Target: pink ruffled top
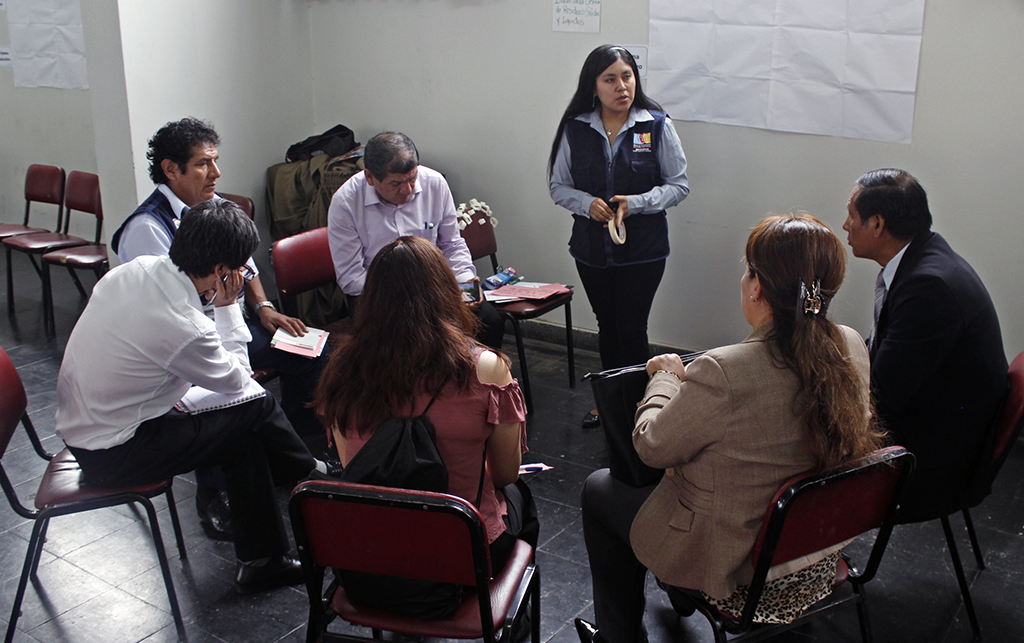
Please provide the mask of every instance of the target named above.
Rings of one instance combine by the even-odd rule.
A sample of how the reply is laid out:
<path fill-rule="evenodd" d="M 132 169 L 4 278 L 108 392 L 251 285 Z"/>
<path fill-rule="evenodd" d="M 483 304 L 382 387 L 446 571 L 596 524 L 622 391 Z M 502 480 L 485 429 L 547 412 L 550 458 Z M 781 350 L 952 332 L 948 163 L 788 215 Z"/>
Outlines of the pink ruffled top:
<path fill-rule="evenodd" d="M 480 483 L 481 464 L 486 442 L 497 424 L 521 423 L 521 449 L 526 453 L 525 402 L 517 380 L 503 386 L 480 382 L 475 376 L 470 378 L 469 390 L 460 391 L 455 383 L 449 383 L 431 407 L 427 416 L 435 426 L 437 445 L 449 473 L 449 492 L 474 503 Z M 492 542 L 506 529 L 502 517 L 506 512 L 504 495 L 496 492 L 490 476 L 485 472 L 479 510 L 484 519 L 488 542 Z M 354 429 L 348 432 L 347 457 L 349 462 L 371 435 L 359 436 Z M 422 413 L 435 391 L 424 392 L 417 394 L 413 410 L 395 417 L 414 417 Z M 477 348 L 476 353 L 477 362 L 484 349 Z"/>

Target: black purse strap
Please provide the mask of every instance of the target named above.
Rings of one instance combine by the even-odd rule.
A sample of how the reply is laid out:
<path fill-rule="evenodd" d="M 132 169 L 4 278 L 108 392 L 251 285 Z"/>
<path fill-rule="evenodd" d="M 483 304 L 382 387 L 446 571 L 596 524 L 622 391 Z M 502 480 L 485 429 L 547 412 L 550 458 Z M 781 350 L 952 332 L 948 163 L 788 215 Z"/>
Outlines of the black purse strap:
<path fill-rule="evenodd" d="M 484 484 L 484 479 L 486 471 L 486 442 L 485 444 L 481 464 L 481 469 L 476 499 L 473 505 L 478 509 L 480 509 L 482 497 L 482 492 Z M 421 417 L 425 416 L 433 404 L 437 399 L 447 384 L 450 378 L 446 378 L 424 409 L 420 416 Z"/>

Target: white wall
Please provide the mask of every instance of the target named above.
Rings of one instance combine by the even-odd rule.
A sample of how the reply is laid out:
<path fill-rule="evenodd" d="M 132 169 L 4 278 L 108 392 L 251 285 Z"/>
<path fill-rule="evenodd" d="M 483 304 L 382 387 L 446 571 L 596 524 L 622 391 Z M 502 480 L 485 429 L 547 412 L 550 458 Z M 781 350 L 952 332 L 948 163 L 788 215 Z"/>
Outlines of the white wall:
<path fill-rule="evenodd" d="M 28 166 L 34 163 L 59 166 L 67 170 L 96 171 L 90 103 L 90 92 L 86 90 L 64 90 L 49 88 L 22 88 L 14 86 L 12 67 L 0 67 L 0 221 L 21 223 L 24 216 L 24 182 Z M 56 224 L 56 206 L 34 205 L 31 221 L 33 225 L 52 229 Z M 71 232 L 92 238 L 96 221 L 77 212 Z M 0 42 L 9 45 L 8 14 L 0 11 Z M 27 286 L 15 284 L 16 288 Z"/>
<path fill-rule="evenodd" d="M 145 155 L 148 140 L 164 123 L 190 115 L 211 121 L 221 136 L 218 190 L 252 197 L 263 242 L 256 256 L 268 288 L 273 293 L 273 280 L 268 263 L 269 235 L 264 193 L 266 167 L 282 161 L 288 145 L 309 135 L 313 129 L 313 109 L 310 65 L 308 10 L 303 3 L 274 0 L 183 0 L 172 3 L 140 2 L 136 0 L 118 0 L 124 56 L 124 70 L 138 203 L 154 189 Z M 113 232 L 133 208 L 109 214 L 109 231 Z"/>
<path fill-rule="evenodd" d="M 748 229 L 768 211 L 802 207 L 840 229 L 850 188 L 861 173 L 878 167 L 901 166 L 917 176 L 929 192 L 937 229 L 975 266 L 991 291 L 1001 318 L 1008 354 L 1024 350 L 1024 305 L 1016 282 L 1024 271 L 1018 240 L 1024 230 L 1016 209 L 1024 200 L 1020 106 L 1024 101 L 1024 40 L 1024 6 L 1012 0 L 981 4 L 930 1 L 926 13 L 912 145 L 897 145 L 688 122 L 676 122 L 690 164 L 691 196 L 669 214 L 673 254 L 651 317 L 651 340 L 682 346 L 705 347 L 734 341 L 747 332 L 738 303 L 741 252 Z M 354 129 L 361 141 L 384 129 L 401 129 L 416 141 L 425 163 L 447 173 L 457 201 L 475 197 L 488 201 L 498 215 L 500 256 L 533 277 L 579 283 L 566 248 L 571 220 L 548 197 L 544 171 L 552 137 L 586 54 L 599 43 L 646 44 L 648 17 L 643 3 L 604 0 L 601 35 L 552 33 L 550 3 L 512 0 L 325 0 L 311 3 L 311 32 L 317 128 L 341 121 Z M 834 307 L 836 318 L 868 333 L 875 265 L 852 259 L 849 279 Z M 573 320 L 582 327 L 596 327 L 581 291 Z"/>

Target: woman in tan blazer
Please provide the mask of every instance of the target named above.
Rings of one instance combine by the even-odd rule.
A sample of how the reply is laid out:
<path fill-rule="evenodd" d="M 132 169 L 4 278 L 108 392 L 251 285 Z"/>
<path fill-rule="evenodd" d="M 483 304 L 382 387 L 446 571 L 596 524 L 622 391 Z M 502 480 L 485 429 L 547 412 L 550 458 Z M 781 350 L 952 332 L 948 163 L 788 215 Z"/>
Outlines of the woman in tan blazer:
<path fill-rule="evenodd" d="M 633 441 L 640 458 L 649 465 L 667 470 L 658 485 L 634 489 L 610 477 L 607 468 L 590 475 L 583 491 L 584 530 L 593 578 L 597 628 L 577 618 L 580 640 L 622 643 L 646 640 L 642 622 L 647 568 L 664 584 L 696 590 L 726 609 L 740 598 L 752 576 L 751 553 L 767 504 L 784 481 L 805 471 L 829 469 L 881 447 L 882 434 L 876 429 L 870 405 L 868 354 L 863 340 L 854 330 L 828 321 L 826 311 L 845 274 L 846 254 L 841 242 L 829 228 L 807 213 L 766 217 L 750 234 L 746 248 L 746 270 L 741 280 L 742 308 L 754 332 L 741 343 L 711 350 L 685 367 L 677 355 L 659 355 L 648 362 L 649 383 L 637 413 Z M 765 598 L 769 601 L 800 571 L 804 590 L 775 607 L 789 615 L 829 593 L 838 551 L 826 551 L 772 570 Z"/>

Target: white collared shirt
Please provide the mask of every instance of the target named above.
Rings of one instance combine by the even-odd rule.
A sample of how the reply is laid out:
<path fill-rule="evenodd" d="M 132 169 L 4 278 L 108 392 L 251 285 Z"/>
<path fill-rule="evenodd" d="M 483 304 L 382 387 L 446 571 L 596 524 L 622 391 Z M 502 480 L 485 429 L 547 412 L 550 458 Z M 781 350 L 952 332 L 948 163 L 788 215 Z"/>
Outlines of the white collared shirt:
<path fill-rule="evenodd" d="M 882 275 L 886 290 L 888 292 L 902 258 L 910 244 L 909 241 L 886 265 L 882 271 Z"/>
<path fill-rule="evenodd" d="M 109 448 L 128 441 L 141 423 L 169 412 L 192 383 L 227 395 L 241 393 L 251 377 L 246 345 L 252 339 L 238 306 L 216 307 L 213 321 L 204 314 L 195 284 L 166 257 L 145 256 L 114 268 L 97 283 L 85 311 L 73 329 L 66 348 L 57 383 L 56 433 L 70 446 L 91 450 Z"/>

